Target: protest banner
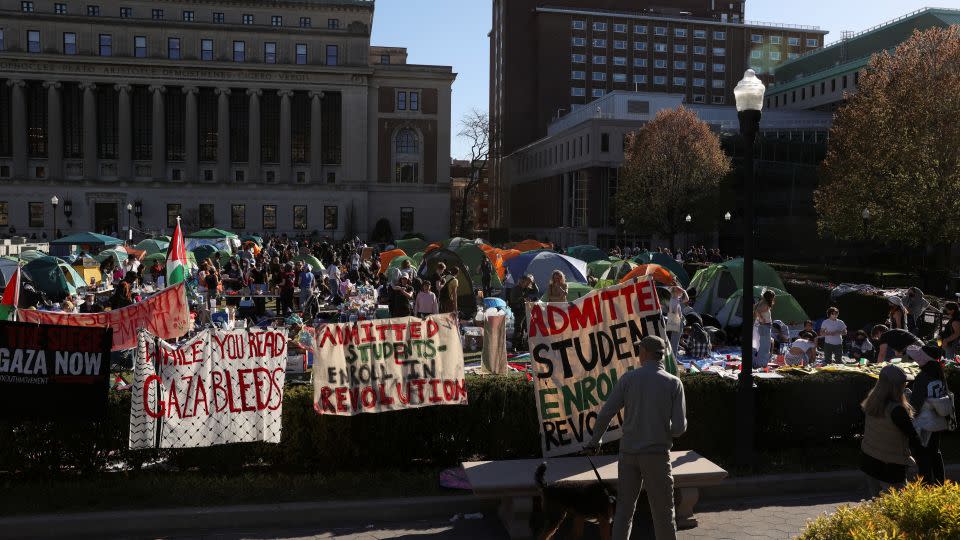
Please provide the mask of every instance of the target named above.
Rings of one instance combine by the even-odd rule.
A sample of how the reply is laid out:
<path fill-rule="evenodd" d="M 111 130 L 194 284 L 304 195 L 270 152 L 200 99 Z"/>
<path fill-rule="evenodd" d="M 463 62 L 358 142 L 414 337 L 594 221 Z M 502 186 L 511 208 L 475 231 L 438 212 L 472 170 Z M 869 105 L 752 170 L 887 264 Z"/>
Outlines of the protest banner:
<path fill-rule="evenodd" d="M 271 328 L 266 330 L 204 331 L 177 348 L 145 331 L 140 333 L 136 353 L 136 363 L 130 413 L 129 445 L 131 449 L 204 447 L 221 444 L 261 441 L 279 444 L 281 438 L 283 394 L 287 356 L 287 330 Z"/>
<path fill-rule="evenodd" d="M 572 303 L 528 303 L 529 343 L 533 366 L 536 371 L 534 379 L 543 457 L 552 457 L 578 452 L 591 438 L 598 413 L 621 376 L 628 371 L 638 367 L 639 342 L 644 336 L 653 335 L 667 339 L 654 281 L 650 278 L 591 292 Z M 604 443 L 621 438 L 622 411 L 611 423 L 604 437 Z"/>
<path fill-rule="evenodd" d="M 441 314 L 424 319 L 409 317 L 327 325 L 311 332 L 307 345 L 314 350 L 314 407 L 317 413 L 344 416 L 400 410 L 435 405 L 467 405 L 463 354 L 457 322 L 453 314 Z"/>
<path fill-rule="evenodd" d="M 82 328 L 0 321 L 0 418 L 98 417 L 105 412 L 109 385 L 110 357 L 112 330 L 108 328 Z"/>
<path fill-rule="evenodd" d="M 137 346 L 137 333 L 139 329 L 145 329 L 164 339 L 177 339 L 186 334 L 192 327 L 188 305 L 185 293 L 185 282 L 167 288 L 142 302 L 118 309 L 99 313 L 81 314 L 73 314 L 32 310 L 18 310 L 18 320 L 34 323 L 82 327 L 108 327 L 113 329 L 113 351 L 131 349 Z"/>

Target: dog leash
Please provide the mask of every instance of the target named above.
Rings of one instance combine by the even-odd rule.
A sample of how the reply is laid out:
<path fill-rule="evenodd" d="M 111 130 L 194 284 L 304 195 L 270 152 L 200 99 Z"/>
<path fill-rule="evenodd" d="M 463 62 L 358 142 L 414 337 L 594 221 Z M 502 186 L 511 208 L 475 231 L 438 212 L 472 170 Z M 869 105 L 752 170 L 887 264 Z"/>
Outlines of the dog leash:
<path fill-rule="evenodd" d="M 584 457 L 586 457 L 592 468 L 594 472 L 601 487 L 606 495 L 610 499 L 615 500 L 615 496 L 611 494 L 603 480 L 591 457 L 588 455 Z"/>

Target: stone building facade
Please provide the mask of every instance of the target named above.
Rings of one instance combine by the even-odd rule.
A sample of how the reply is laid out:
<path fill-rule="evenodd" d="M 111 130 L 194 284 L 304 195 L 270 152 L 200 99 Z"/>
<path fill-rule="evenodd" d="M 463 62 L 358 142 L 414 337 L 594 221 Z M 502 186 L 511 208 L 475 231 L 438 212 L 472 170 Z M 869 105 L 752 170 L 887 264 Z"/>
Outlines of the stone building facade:
<path fill-rule="evenodd" d="M 332 237 L 365 236 L 379 219 L 388 218 L 396 231 L 442 236 L 448 229 L 451 84 L 456 76 L 450 67 L 409 65 L 405 49 L 370 47 L 375 2 L 367 0 L 281 0 L 269 3 L 250 1 L 124 0 L 106 3 L 0 0 L 0 232 L 27 236 L 52 234 L 54 219 L 60 234 L 86 230 L 122 234 L 129 228 L 151 232 L 168 231 L 180 214 L 189 229 L 214 226 L 237 231 L 298 234 L 316 231 Z M 50 202 L 55 194 L 61 202 L 56 209 Z"/>

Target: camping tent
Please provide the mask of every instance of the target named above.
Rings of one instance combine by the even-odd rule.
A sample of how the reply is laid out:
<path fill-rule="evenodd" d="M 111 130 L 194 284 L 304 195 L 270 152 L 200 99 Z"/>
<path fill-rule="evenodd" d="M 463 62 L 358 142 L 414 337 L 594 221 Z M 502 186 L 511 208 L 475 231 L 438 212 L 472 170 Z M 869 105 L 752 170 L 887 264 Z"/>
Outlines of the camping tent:
<path fill-rule="evenodd" d="M 209 228 L 192 233 L 185 237 L 186 249 L 193 250 L 199 246 L 204 245 L 210 245 L 214 246 L 219 250 L 231 250 L 241 244 L 238 235 L 231 232 L 216 228 Z"/>
<path fill-rule="evenodd" d="M 406 253 L 414 253 L 422 251 L 429 245 L 427 242 L 419 238 L 414 237 L 414 238 L 399 240 L 395 241 L 396 248 L 402 250 Z"/>
<path fill-rule="evenodd" d="M 514 258 L 506 263 L 515 283 L 524 274 L 532 274 L 537 285 L 543 290 L 547 286 L 554 270 L 559 270 L 563 272 L 568 282 L 577 282 L 582 283 L 586 282 L 587 267 L 585 262 L 568 256 L 548 251 L 541 251 L 537 252 L 528 252 Z"/>
<path fill-rule="evenodd" d="M 125 250 L 118 248 L 114 248 L 102 251 L 96 256 L 97 261 L 102 262 L 108 258 L 112 258 L 117 266 L 126 261 L 129 256 Z"/>
<path fill-rule="evenodd" d="M 542 243 L 535 240 L 529 239 L 517 243 L 512 246 L 512 248 L 522 252 L 527 252 L 537 250 L 552 249 L 552 245 L 547 243 Z"/>
<path fill-rule="evenodd" d="M 248 234 L 240 237 L 240 240 L 244 242 L 251 241 L 255 243 L 259 246 L 262 246 L 264 242 L 263 238 L 261 236 Z"/>
<path fill-rule="evenodd" d="M 157 253 L 166 253 L 169 246 L 169 242 L 155 239 L 147 239 L 136 244 L 135 248 L 145 251 L 146 255 L 151 255 Z"/>
<path fill-rule="evenodd" d="M 195 257 L 198 262 L 202 262 L 213 257 L 217 256 L 218 250 L 215 246 L 211 245 L 201 245 L 191 250 Z"/>
<path fill-rule="evenodd" d="M 89 284 L 92 279 L 95 283 L 101 281 L 103 277 L 100 271 L 99 262 L 93 257 L 82 255 L 75 260 L 72 264 L 73 268 L 77 271 L 85 283 Z"/>
<path fill-rule="evenodd" d="M 619 282 L 624 283 L 635 278 L 647 276 L 653 277 L 654 281 L 659 285 L 670 286 L 676 285 L 676 277 L 666 268 L 656 264 L 650 264 L 640 265 L 634 268 L 629 272 L 620 278 Z"/>
<path fill-rule="evenodd" d="M 793 296 L 779 289 L 757 285 L 754 289 L 754 303 L 759 300 L 765 290 L 773 290 L 776 294 L 776 300 L 772 312 L 773 320 L 780 320 L 792 327 L 800 327 L 808 317 L 804 310 Z M 734 292 L 720 309 L 716 317 L 724 327 L 733 326 L 740 326 L 742 322 L 742 307 L 743 289 Z"/>
<path fill-rule="evenodd" d="M 114 237 L 88 232 L 84 232 L 66 236 L 50 242 L 51 249 L 51 253 L 55 255 L 65 255 L 76 249 L 90 253 L 95 254 L 107 247 L 122 245 L 124 241 Z"/>
<path fill-rule="evenodd" d="M 586 284 L 578 283 L 568 283 L 568 290 L 567 301 L 573 301 L 578 299 L 595 290 Z M 549 293 L 547 291 L 542 295 L 541 300 L 546 302 Z"/>
<path fill-rule="evenodd" d="M 460 256 L 448 249 L 436 249 L 425 255 L 423 260 L 418 270 L 418 275 L 423 279 L 428 279 L 440 262 L 444 262 L 447 269 L 458 268 L 458 306 L 460 314 L 467 317 L 473 317 L 476 310 L 476 298 L 473 291 L 474 285 L 469 273 Z"/>
<path fill-rule="evenodd" d="M 0 258 L 0 287 L 5 287 L 8 281 L 19 267 L 19 261 L 5 258 Z"/>
<path fill-rule="evenodd" d="M 638 265 L 630 261 L 611 261 L 611 266 L 600 276 L 599 280 L 610 280 L 615 282 L 619 282 L 636 269 Z"/>
<path fill-rule="evenodd" d="M 614 261 L 607 259 L 597 260 L 587 263 L 588 273 L 588 277 L 593 277 L 598 279 L 612 266 Z"/>
<path fill-rule="evenodd" d="M 595 261 L 606 260 L 609 256 L 597 247 L 590 245 L 581 245 L 568 248 L 567 255 L 580 259 L 588 263 L 591 263 Z"/>
<path fill-rule="evenodd" d="M 300 255 L 293 258 L 293 262 L 301 261 L 312 266 L 313 271 L 323 271 L 324 269 L 321 262 L 314 256 L 309 254 L 304 255 Z"/>
<path fill-rule="evenodd" d="M 697 312 L 716 315 L 731 295 L 743 287 L 743 258 L 712 265 L 697 272 L 690 284 L 690 288 L 696 290 L 696 299 L 693 307 Z M 777 273 L 767 264 L 761 261 L 754 261 L 754 284 L 784 290 L 785 286 Z"/>
<path fill-rule="evenodd" d="M 406 256 L 406 252 L 401 249 L 394 249 L 394 250 L 383 252 L 379 254 L 380 260 L 380 273 L 386 272 L 389 267 L 392 260 L 398 257 L 402 256 Z"/>
<path fill-rule="evenodd" d="M 466 244 L 453 250 L 456 254 L 460 256 L 471 275 L 471 279 L 479 286 L 482 286 L 482 280 L 481 267 L 485 259 L 489 262 L 488 255 L 477 244 Z M 491 264 L 491 281 L 490 286 L 495 289 L 502 289 L 502 283 L 496 271 L 493 270 L 493 264 Z"/>
<path fill-rule="evenodd" d="M 43 256 L 32 261 L 23 268 L 29 274 L 36 289 L 46 294 L 49 299 L 59 302 L 71 294 L 76 294 L 78 288 L 84 286 L 83 279 L 74 269 L 58 258 L 50 256 Z"/>
<path fill-rule="evenodd" d="M 651 263 L 659 265 L 669 270 L 677 279 L 681 286 L 687 287 L 690 283 L 690 277 L 683 265 L 668 255 L 660 252 L 644 252 L 633 259 L 639 264 L 649 264 Z"/>
<path fill-rule="evenodd" d="M 47 256 L 47 254 L 42 251 L 38 250 L 25 250 L 20 252 L 19 256 L 19 260 L 26 262 L 31 262 L 39 258 Z"/>
<path fill-rule="evenodd" d="M 237 234 L 217 228 L 209 228 L 192 233 L 186 236 L 186 238 L 195 239 L 213 239 L 234 238 L 238 238 Z"/>

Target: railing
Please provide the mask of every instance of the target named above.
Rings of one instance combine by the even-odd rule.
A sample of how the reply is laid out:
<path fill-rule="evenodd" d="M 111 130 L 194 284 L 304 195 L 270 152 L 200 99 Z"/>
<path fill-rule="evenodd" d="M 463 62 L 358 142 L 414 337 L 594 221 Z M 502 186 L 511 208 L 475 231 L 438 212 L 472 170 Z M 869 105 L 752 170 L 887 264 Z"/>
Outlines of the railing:
<path fill-rule="evenodd" d="M 818 26 L 804 25 L 784 23 L 778 23 L 759 21 L 745 20 L 742 24 L 749 26 L 755 26 L 774 27 L 788 29 L 819 31 L 822 29 Z"/>

